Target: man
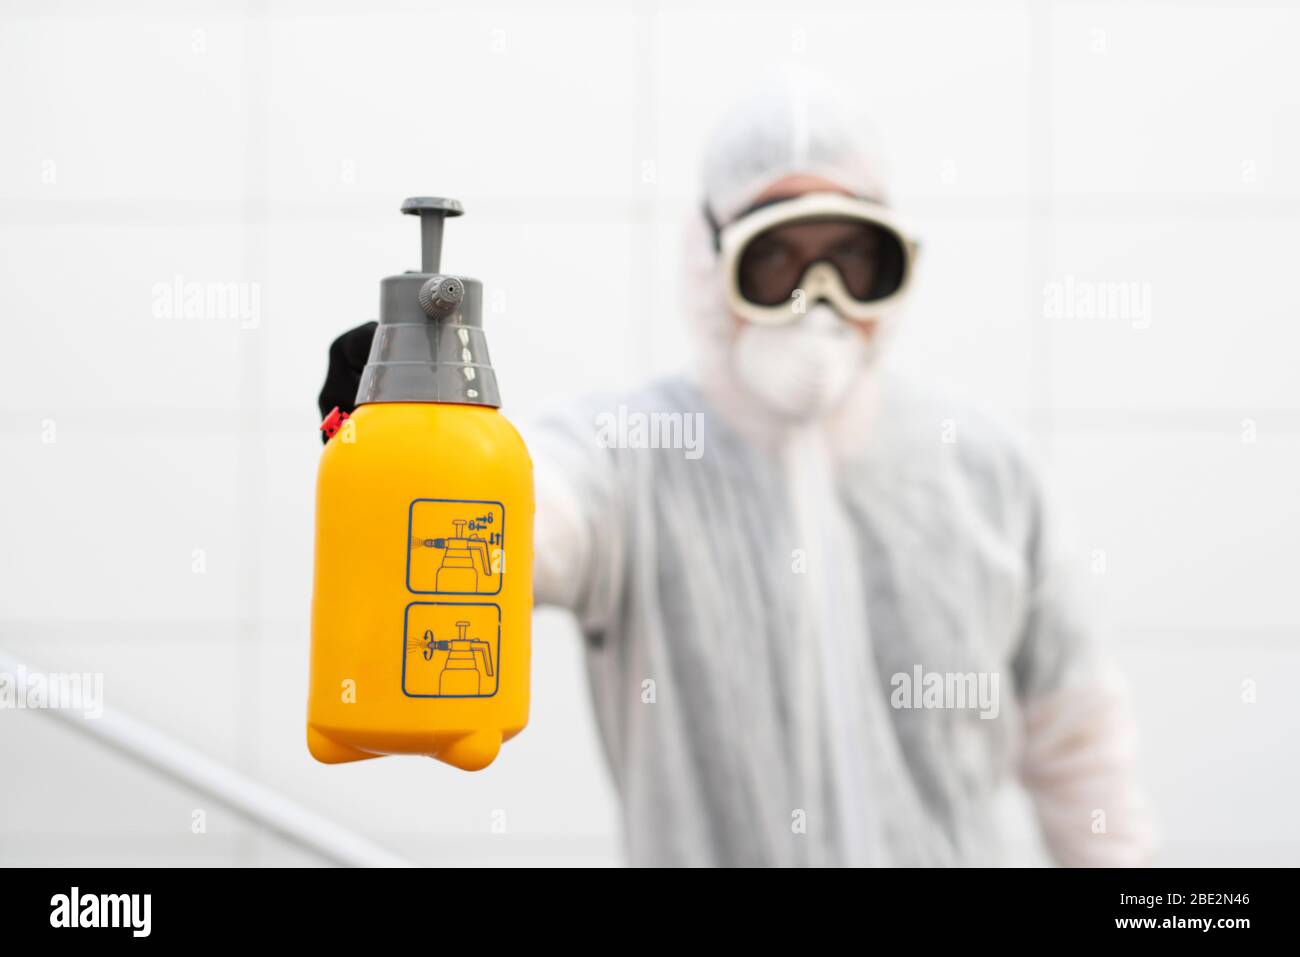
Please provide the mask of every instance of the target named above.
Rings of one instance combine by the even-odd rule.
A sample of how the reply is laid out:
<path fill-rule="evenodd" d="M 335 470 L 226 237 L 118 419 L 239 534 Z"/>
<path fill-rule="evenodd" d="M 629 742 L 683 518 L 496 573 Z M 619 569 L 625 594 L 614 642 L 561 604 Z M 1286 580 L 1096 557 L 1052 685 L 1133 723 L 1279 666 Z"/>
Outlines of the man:
<path fill-rule="evenodd" d="M 573 610 L 587 638 L 589 670 L 600 731 L 620 796 L 631 863 L 683 865 L 926 865 L 998 863 L 1006 846 L 993 811 L 1002 785 L 1017 772 L 1033 797 L 1046 843 L 1066 864 L 1137 863 L 1146 853 L 1146 822 L 1130 780 L 1132 726 L 1096 659 L 1070 594 L 1036 480 L 1013 442 L 980 418 L 936 404 L 886 373 L 879 358 L 912 279 L 916 247 L 887 204 L 878 156 L 861 120 L 816 81 L 788 80 L 754 95 L 723 119 L 706 152 L 703 208 L 692 239 L 691 322 L 700 342 L 695 369 L 624 395 L 593 397 L 530 435 L 537 480 L 535 599 Z M 597 420 L 622 406 L 634 412 L 700 417 L 705 425 L 701 455 L 599 442 Z M 350 407 L 373 327 L 362 327 L 336 341 L 321 408 Z"/>

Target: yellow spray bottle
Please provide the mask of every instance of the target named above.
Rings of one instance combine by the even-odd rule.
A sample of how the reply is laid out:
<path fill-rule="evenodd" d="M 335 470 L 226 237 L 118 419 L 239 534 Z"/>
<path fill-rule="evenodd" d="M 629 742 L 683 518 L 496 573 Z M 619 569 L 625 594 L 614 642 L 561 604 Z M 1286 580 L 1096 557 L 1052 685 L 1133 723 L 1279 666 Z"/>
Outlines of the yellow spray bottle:
<path fill-rule="evenodd" d="M 391 754 L 426 754 L 466 770 L 483 769 L 527 722 L 529 699 L 533 498 L 532 466 L 524 443 L 503 414 L 482 328 L 482 286 L 476 279 L 439 273 L 443 219 L 464 212 L 456 200 L 425 197 L 406 200 L 401 211 L 421 217 L 423 269 L 382 280 L 380 317 L 351 418 L 332 413 L 318 473 L 314 588 L 307 739 L 310 752 L 321 762 L 338 763 Z"/>

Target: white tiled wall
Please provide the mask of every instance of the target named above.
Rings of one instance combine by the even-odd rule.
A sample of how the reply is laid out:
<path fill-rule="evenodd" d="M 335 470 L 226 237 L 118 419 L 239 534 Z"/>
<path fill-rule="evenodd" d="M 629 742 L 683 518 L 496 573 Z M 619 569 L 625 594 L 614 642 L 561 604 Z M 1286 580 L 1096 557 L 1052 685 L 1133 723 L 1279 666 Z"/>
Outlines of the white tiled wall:
<path fill-rule="evenodd" d="M 1297 671 L 1300 436 L 1300 297 L 1291 262 L 1300 248 L 1300 12 L 1278 5 L 1016 2 L 639 4 L 624 13 L 592 1 L 542 11 L 521 3 L 251 3 L 70 2 L 15 1 L 0 11 L 0 306 L 8 348 L 0 433 L 0 649 L 45 668 L 104 672 L 108 702 L 403 855 L 424 863 L 618 862 L 618 818 L 591 719 L 577 636 L 563 614 L 536 616 L 532 724 L 493 767 L 475 776 L 417 758 L 323 768 L 302 747 L 317 393 L 330 337 L 375 315 L 378 278 L 415 265 L 416 230 L 395 211 L 408 193 L 456 195 L 470 214 L 449 226 L 447 265 L 486 280 L 489 336 L 512 418 L 588 389 L 617 385 L 678 366 L 691 338 L 680 321 L 680 226 L 695 210 L 699 142 L 716 111 L 762 67 L 791 57 L 822 66 L 863 97 L 887 136 L 896 199 L 924 236 L 921 283 L 894 361 L 1029 428 L 1076 532 L 1079 567 L 1107 642 L 1135 689 L 1146 771 L 1171 863 L 1300 863 L 1298 709 L 1287 678 Z M 0 863 L 314 863 L 311 856 L 92 744 L 41 714 L 0 712 Z M 1044 288 L 1066 280 L 1141 283 L 1152 305 L 1144 321 L 1048 316 Z M 159 316 L 159 288 L 178 281 L 246 284 L 260 296 L 253 320 Z M 190 833 L 195 809 L 208 811 L 207 834 Z"/>

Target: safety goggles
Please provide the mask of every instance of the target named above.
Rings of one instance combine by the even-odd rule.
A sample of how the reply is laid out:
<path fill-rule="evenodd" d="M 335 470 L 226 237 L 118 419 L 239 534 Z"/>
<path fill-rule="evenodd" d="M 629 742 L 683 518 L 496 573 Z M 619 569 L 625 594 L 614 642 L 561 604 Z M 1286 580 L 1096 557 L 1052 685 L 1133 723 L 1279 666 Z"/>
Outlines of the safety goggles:
<path fill-rule="evenodd" d="M 723 268 L 726 297 L 735 315 L 757 324 L 779 324 L 797 320 L 817 301 L 829 302 L 845 319 L 865 323 L 879 320 L 897 307 L 909 288 L 917 246 L 890 210 L 877 203 L 836 193 L 812 193 L 759 206 L 726 226 L 714 226 L 715 240 Z"/>

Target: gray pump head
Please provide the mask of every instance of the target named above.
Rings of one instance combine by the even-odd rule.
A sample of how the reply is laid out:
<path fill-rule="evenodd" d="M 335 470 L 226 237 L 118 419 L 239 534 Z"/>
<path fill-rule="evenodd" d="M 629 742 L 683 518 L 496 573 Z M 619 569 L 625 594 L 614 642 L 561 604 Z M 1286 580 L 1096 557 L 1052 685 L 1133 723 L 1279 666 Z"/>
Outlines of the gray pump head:
<path fill-rule="evenodd" d="M 439 402 L 473 404 L 500 407 L 499 393 L 482 328 L 482 283 L 470 278 L 439 273 L 444 218 L 464 214 L 457 200 L 433 197 L 416 197 L 405 200 L 400 211 L 421 218 L 422 270 L 382 279 L 378 326 L 357 395 L 356 404 L 383 402 Z"/>

